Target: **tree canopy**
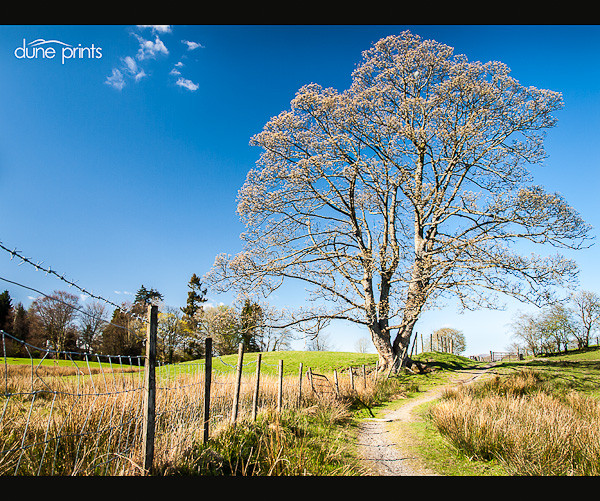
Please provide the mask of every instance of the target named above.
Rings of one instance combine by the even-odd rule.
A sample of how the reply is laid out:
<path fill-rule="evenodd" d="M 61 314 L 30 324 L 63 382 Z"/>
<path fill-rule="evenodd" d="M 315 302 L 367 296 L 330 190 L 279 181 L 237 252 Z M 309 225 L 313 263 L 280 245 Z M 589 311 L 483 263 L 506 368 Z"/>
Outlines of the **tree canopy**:
<path fill-rule="evenodd" d="M 236 290 L 268 296 L 286 280 L 297 280 L 308 286 L 318 308 L 297 310 L 287 325 L 324 318 L 349 320 L 367 326 L 380 357 L 382 370 L 408 362 L 406 354 L 414 327 L 422 311 L 443 297 L 455 297 L 463 308 L 496 307 L 499 293 L 540 305 L 552 300 L 555 287 L 572 285 L 578 272 L 575 262 L 556 253 L 548 256 L 521 253 L 512 244 L 522 242 L 565 248 L 580 248 L 588 238 L 589 227 L 563 197 L 534 184 L 527 165 L 541 163 L 546 155 L 543 146 L 544 132 L 557 123 L 553 114 L 563 106 L 561 93 L 520 85 L 503 62 L 472 62 L 443 44 L 405 32 L 380 40 L 367 50 L 353 74 L 351 87 L 343 92 L 312 83 L 299 89 L 289 109 L 272 118 L 250 142 L 263 150 L 238 195 L 238 212 L 247 230 L 242 236 L 244 248 L 237 256 L 219 255 L 205 280 L 214 291 Z"/>

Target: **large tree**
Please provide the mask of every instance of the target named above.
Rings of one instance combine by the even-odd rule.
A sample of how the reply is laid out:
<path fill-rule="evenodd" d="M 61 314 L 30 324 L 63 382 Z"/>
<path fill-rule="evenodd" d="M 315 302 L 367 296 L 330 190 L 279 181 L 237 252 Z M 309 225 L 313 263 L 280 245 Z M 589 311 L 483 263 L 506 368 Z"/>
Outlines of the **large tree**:
<path fill-rule="evenodd" d="M 77 327 L 77 323 L 79 304 L 79 297 L 73 294 L 63 291 L 54 291 L 52 295 L 38 297 L 30 304 L 29 313 L 34 315 L 41 329 L 40 335 L 43 341 L 47 341 L 50 345 L 52 349 L 58 352 L 62 352 L 76 349 Z"/>
<path fill-rule="evenodd" d="M 406 32 L 380 40 L 364 53 L 348 90 L 341 92 L 312 83 L 299 89 L 290 109 L 271 119 L 250 142 L 263 150 L 256 167 L 250 171 L 238 197 L 238 211 L 246 227 L 244 250 L 235 256 L 219 255 L 206 278 L 208 286 L 218 292 L 233 288 L 267 295 L 290 278 L 312 287 L 312 298 L 328 308 L 304 309 L 290 324 L 322 317 L 349 320 L 366 326 L 380 357 L 380 366 L 384 371 L 411 361 L 406 357 L 414 326 L 423 310 L 442 297 L 455 296 L 464 308 L 495 307 L 499 292 L 540 305 L 551 299 L 553 287 L 569 285 L 576 276 L 576 263 L 557 254 L 548 257 L 521 254 L 510 245 L 518 241 L 573 248 L 583 245 L 589 228 L 558 193 L 550 193 L 533 184 L 526 165 L 540 163 L 544 159 L 543 138 L 545 130 L 555 125 L 554 112 L 563 106 L 560 93 L 521 85 L 502 62 L 472 62 L 462 55 L 455 55 L 451 47 Z"/>
<path fill-rule="evenodd" d="M 101 345 L 101 339 L 103 330 L 108 323 L 109 313 L 106 305 L 100 301 L 94 301 L 92 302 L 86 302 L 80 309 L 81 313 L 79 322 L 80 324 L 80 341 L 86 351 L 91 353 L 97 351 Z"/>

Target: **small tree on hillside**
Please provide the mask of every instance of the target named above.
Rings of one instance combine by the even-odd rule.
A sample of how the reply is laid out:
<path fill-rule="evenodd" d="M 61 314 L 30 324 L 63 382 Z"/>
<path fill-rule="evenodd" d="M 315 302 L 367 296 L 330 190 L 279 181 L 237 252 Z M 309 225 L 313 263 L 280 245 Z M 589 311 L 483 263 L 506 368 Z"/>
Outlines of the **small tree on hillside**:
<path fill-rule="evenodd" d="M 576 327 L 575 320 L 571 311 L 564 304 L 558 303 L 545 309 L 538 317 L 536 321 L 541 332 L 541 337 L 545 345 L 549 345 L 553 346 L 552 352 L 555 346 L 557 352 L 567 351 L 569 341 L 576 333 Z"/>
<path fill-rule="evenodd" d="M 454 354 L 459 355 L 465 351 L 466 347 L 466 340 L 463 332 L 457 329 L 448 327 L 444 327 L 434 331 L 430 337 L 429 341 L 432 345 L 429 349 L 439 351 L 450 352 Z"/>
<path fill-rule="evenodd" d="M 580 291 L 571 296 L 572 310 L 578 321 L 579 327 L 575 332 L 579 348 L 588 347 L 590 342 L 590 338 L 594 330 L 600 328 L 600 295 L 589 291 Z"/>

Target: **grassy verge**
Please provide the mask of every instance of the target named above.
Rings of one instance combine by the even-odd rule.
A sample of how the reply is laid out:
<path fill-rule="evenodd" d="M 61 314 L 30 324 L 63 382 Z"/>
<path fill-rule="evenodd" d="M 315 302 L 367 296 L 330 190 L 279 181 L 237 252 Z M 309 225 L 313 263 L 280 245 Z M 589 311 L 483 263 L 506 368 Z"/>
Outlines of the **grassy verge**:
<path fill-rule="evenodd" d="M 356 459 L 352 454 L 350 444 L 351 428 L 349 424 L 349 414 L 340 408 L 316 406 L 297 411 L 286 411 L 281 414 L 263 414 L 254 422 L 246 420 L 225 429 L 206 444 L 200 444 L 173 465 L 164 465 L 160 474 L 170 475 L 261 476 L 358 476 L 362 471 Z"/>
<path fill-rule="evenodd" d="M 429 389 L 446 384 L 462 371 L 483 365 L 464 358 L 445 354 L 426 353 L 419 356 L 438 370 L 427 374 L 399 376 L 381 380 L 358 398 L 346 398 L 344 410 L 330 404 L 324 408 L 321 401 L 303 410 L 286 411 L 279 419 L 272 415 L 264 415 L 255 423 L 245 423 L 235 429 L 229 429 L 215 439 L 209 447 L 199 447 L 179 468 L 171 469 L 171 474 L 260 475 L 364 475 L 355 454 L 354 447 L 357 420 L 373 416 L 380 417 L 386 412 L 406 403 Z M 434 417 L 441 404 L 449 400 L 447 394 L 443 401 L 425 403 L 416 409 L 417 421 L 408 424 L 394 423 L 390 425 L 390 432 L 409 438 L 402 444 L 422 459 L 423 464 L 444 476 L 467 476 L 595 474 L 594 466 L 578 467 L 585 455 L 593 460 L 599 454 L 588 449 L 567 454 L 576 460 L 557 468 L 555 460 L 550 460 L 552 447 L 532 452 L 535 447 L 529 447 L 529 454 L 511 462 L 504 456 L 494 453 L 482 453 L 458 443 L 455 432 L 446 432 Z M 511 393 L 520 397 L 541 393 L 572 408 L 589 409 L 589 400 L 577 400 L 574 391 L 585 399 L 597 396 L 600 385 L 600 352 L 588 352 L 548 359 L 498 364 L 493 370 L 501 377 L 463 387 L 463 392 L 470 388 L 481 400 L 492 393 Z M 568 434 L 581 438 L 577 441 L 598 442 L 597 438 L 583 434 L 564 414 L 556 414 L 567 426 Z M 565 434 L 560 438 L 545 438 L 546 443 L 553 442 L 554 453 L 564 457 Z M 538 375 L 534 382 L 516 382 L 526 368 L 536 370 Z M 336 367 L 327 353 L 317 371 L 326 373 Z M 481 403 L 478 399 L 465 407 L 465 416 L 472 416 Z M 478 437 L 484 437 L 490 434 L 483 423 L 478 423 Z M 485 416 L 484 423 L 498 423 L 498 413 Z M 531 443 L 528 436 L 522 435 L 516 442 Z M 514 441 L 504 443 L 505 448 L 516 450 Z M 538 400 L 533 403 L 538 407 L 548 404 Z M 599 417 L 585 417 L 597 424 Z M 531 436 L 531 429 L 521 425 L 526 432 Z M 500 444 L 503 439 L 496 437 L 492 441 Z M 531 467 L 529 471 L 522 469 L 523 465 Z M 558 428 L 555 420 L 550 427 Z M 289 367 L 295 362 L 286 361 Z"/>
<path fill-rule="evenodd" d="M 469 459 L 469 463 L 459 474 L 480 470 L 482 475 L 496 474 L 550 476 L 575 475 L 600 475 L 600 402 L 598 398 L 598 384 L 600 380 L 600 362 L 597 349 L 588 351 L 522 363 L 502 364 L 496 368 L 498 375 L 485 381 L 446 392 L 440 402 L 423 411 L 422 429 L 429 432 L 429 443 L 439 442 L 441 436 L 454 451 L 444 448 L 443 456 Z"/>
<path fill-rule="evenodd" d="M 174 463 L 164 463 L 158 473 L 164 475 L 312 476 L 358 476 L 366 474 L 356 454 L 357 423 L 363 417 L 370 417 L 378 406 L 392 399 L 406 396 L 417 389 L 414 382 L 407 379 L 391 378 L 353 390 L 346 386 L 339 397 L 309 395 L 301 408 L 287 408 L 279 415 L 271 410 L 261 413 L 256 421 L 242 420 L 233 427 L 225 426 L 206 444 L 196 444 Z"/>

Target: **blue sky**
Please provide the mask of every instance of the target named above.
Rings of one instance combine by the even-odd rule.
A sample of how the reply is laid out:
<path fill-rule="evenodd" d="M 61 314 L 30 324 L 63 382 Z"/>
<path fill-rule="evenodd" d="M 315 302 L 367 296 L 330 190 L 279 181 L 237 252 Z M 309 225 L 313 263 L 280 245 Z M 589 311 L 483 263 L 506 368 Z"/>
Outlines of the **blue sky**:
<path fill-rule="evenodd" d="M 208 272 L 217 253 L 239 251 L 242 227 L 235 212 L 237 192 L 261 152 L 248 141 L 273 116 L 286 109 L 298 88 L 310 82 L 343 90 L 350 86 L 351 73 L 365 49 L 380 38 L 406 30 L 451 46 L 472 60 L 501 60 L 521 83 L 562 92 L 566 107 L 558 113 L 558 126 L 549 132 L 545 146 L 549 157 L 542 168 L 533 167 L 534 179 L 549 190 L 560 191 L 593 227 L 598 225 L 600 98 L 600 26 L 420 26 L 398 25 L 289 26 L 253 25 L 170 26 L 168 30 L 132 25 L 86 26 L 0 25 L 0 242 L 63 274 L 81 286 L 118 304 L 143 284 L 160 290 L 169 305 L 183 306 L 190 275 Z M 457 315 L 453 308 L 426 313 L 416 326 L 423 335 L 446 324 L 464 330 L 468 354 L 502 351 L 511 340 L 507 324 L 518 308 L 526 312 L 528 307 L 510 302 L 507 312 L 480 312 Z M 49 293 L 67 287 L 57 279 L 19 263 L 2 250 L 0 254 L 0 276 Z M 580 288 L 600 292 L 597 246 L 571 255 L 581 264 Z M 329 328 L 331 342 L 338 350 L 353 350 L 356 339 L 367 334 L 343 324 Z M 25 40 L 26 47 L 55 48 L 55 58 L 18 58 L 15 53 Z M 62 58 L 64 43 L 73 49 L 97 48 L 94 58 Z M 15 302 L 29 303 L 32 292 L 0 282 L 0 290 L 8 289 Z M 212 302 L 230 301 L 208 292 Z M 286 297 L 277 297 L 278 306 L 285 305 Z"/>

